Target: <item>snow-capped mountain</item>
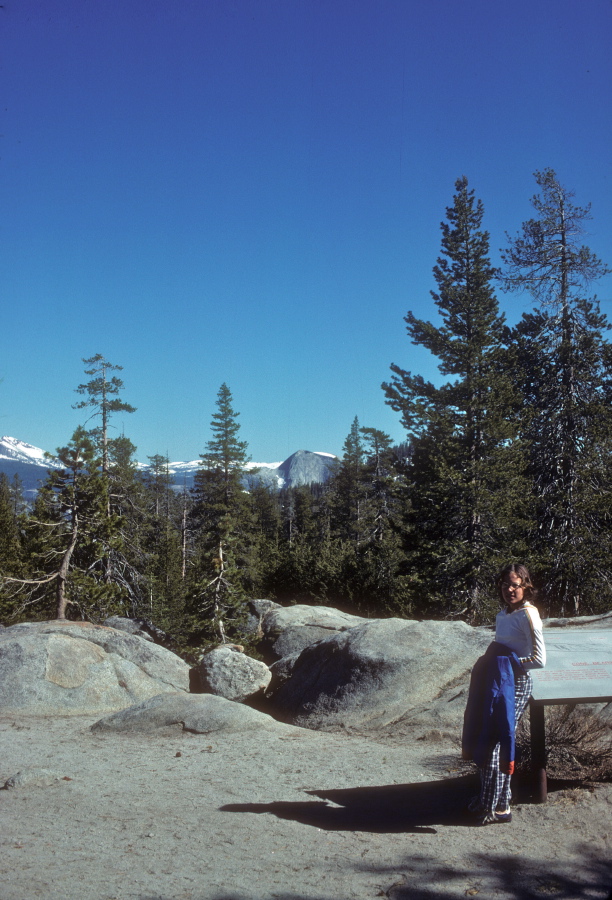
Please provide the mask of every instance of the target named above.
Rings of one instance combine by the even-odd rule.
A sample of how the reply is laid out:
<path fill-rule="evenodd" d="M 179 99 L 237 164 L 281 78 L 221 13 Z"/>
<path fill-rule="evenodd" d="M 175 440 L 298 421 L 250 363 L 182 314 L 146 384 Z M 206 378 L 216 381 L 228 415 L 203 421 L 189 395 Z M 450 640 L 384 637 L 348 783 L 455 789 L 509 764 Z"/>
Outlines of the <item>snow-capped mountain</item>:
<path fill-rule="evenodd" d="M 245 482 L 247 486 L 259 482 L 273 488 L 294 487 L 314 483 L 324 483 L 328 479 L 336 457 L 328 453 L 299 450 L 282 462 L 249 462 L 246 467 Z M 169 462 L 169 473 L 173 475 L 175 485 L 180 486 L 192 487 L 194 477 L 200 466 L 200 460 L 185 462 Z"/>
<path fill-rule="evenodd" d="M 336 456 L 328 453 L 299 450 L 281 463 L 252 462 L 248 464 L 244 480 L 247 487 L 261 482 L 272 488 L 292 487 L 314 483 L 323 483 L 329 478 Z M 46 478 L 49 469 L 61 468 L 61 463 L 55 457 L 47 457 L 42 449 L 9 436 L 5 436 L 0 439 L 0 470 L 10 478 L 17 474 L 21 479 L 26 495 L 33 496 Z M 172 476 L 177 489 L 193 487 L 194 477 L 199 468 L 200 460 L 169 463 L 169 472 Z M 150 467 L 139 463 L 139 468 L 143 473 Z"/>
<path fill-rule="evenodd" d="M 61 467 L 59 461 L 54 458 L 45 457 L 45 451 L 32 445 L 9 436 L 3 436 L 0 441 L 0 459 L 14 461 L 22 463 L 42 466 L 46 468 L 57 468 Z"/>
<path fill-rule="evenodd" d="M 17 474 L 21 480 L 26 497 L 34 497 L 42 482 L 46 479 L 48 470 L 61 467 L 59 460 L 51 457 L 46 458 L 43 450 L 32 445 L 9 436 L 4 436 L 0 441 L 0 472 L 5 473 L 10 480 Z"/>
<path fill-rule="evenodd" d="M 200 460 L 170 462 L 168 465 L 168 473 L 174 476 L 175 483 L 182 484 L 184 479 L 188 481 L 192 480 L 200 465 Z M 257 469 L 273 471 L 281 465 L 281 462 L 268 463 L 260 462 L 249 462 L 246 468 L 248 472 Z M 139 464 L 139 470 L 146 471 L 150 466 L 143 464 Z"/>

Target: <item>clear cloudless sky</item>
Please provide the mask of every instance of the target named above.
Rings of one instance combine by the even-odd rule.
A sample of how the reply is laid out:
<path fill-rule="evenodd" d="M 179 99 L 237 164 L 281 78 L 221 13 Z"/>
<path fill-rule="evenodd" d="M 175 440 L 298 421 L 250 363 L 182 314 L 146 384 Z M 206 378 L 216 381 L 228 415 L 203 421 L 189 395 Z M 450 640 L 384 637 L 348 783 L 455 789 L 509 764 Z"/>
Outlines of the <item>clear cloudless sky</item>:
<path fill-rule="evenodd" d="M 5 0 L 0 10 L 0 280 L 2 343 L 0 359 L 0 431 L 50 450 L 66 444 L 85 413 L 73 409 L 76 386 L 86 380 L 82 359 L 99 353 L 122 367 L 123 396 L 138 412 L 114 416 L 113 424 L 136 444 L 138 460 L 159 452 L 175 460 L 195 459 L 204 450 L 220 384 L 228 383 L 250 455 L 256 461 L 280 461 L 299 448 L 339 453 L 354 417 L 401 440 L 405 436 L 380 387 L 393 363 L 436 379 L 435 359 L 409 342 L 403 318 L 407 311 L 436 322 L 432 270 L 440 250 L 440 223 L 463 174 L 484 204 L 494 265 L 506 240 L 532 215 L 533 172 L 552 166 L 580 205 L 593 204 L 585 244 L 612 265 L 612 2 L 606 0 L 117 0 Z M 497 295 L 510 323 L 532 307 L 530 297 Z M 605 313 L 612 314 L 612 278 L 595 287 Z"/>

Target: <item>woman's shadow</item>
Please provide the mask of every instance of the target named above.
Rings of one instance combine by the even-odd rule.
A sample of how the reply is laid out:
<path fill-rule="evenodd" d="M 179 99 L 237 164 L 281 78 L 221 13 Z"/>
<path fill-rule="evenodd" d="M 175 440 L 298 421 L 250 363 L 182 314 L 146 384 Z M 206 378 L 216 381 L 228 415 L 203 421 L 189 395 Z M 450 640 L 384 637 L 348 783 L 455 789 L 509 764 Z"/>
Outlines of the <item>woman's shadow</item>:
<path fill-rule="evenodd" d="M 236 812 L 270 813 L 280 818 L 294 820 L 320 829 L 388 833 L 436 833 L 435 825 L 474 826 L 474 821 L 466 812 L 467 803 L 478 791 L 479 784 L 477 775 L 470 774 L 441 780 L 409 784 L 306 791 L 309 795 L 317 797 L 319 801 L 230 804 L 221 807 L 221 811 Z"/>

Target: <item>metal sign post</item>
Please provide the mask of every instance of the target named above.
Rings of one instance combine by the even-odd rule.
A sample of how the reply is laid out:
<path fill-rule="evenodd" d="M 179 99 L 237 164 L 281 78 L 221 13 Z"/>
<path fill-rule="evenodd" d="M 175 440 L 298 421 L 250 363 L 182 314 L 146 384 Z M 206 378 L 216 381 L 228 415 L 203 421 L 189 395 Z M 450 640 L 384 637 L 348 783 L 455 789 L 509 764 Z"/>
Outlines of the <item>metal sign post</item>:
<path fill-rule="evenodd" d="M 544 707 L 548 705 L 612 702 L 612 631 L 606 629 L 589 631 L 577 628 L 544 629 L 544 638 L 547 654 L 547 663 L 544 669 L 531 670 L 534 685 L 530 705 L 532 763 L 535 783 L 535 802 L 546 802 L 547 791 Z"/>

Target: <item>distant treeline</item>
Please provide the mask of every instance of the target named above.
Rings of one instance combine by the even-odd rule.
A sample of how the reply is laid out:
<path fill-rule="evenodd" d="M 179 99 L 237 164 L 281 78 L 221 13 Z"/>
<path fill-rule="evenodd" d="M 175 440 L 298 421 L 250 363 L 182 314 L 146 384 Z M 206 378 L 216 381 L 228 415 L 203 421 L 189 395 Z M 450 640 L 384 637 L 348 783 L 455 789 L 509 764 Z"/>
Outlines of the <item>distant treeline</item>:
<path fill-rule="evenodd" d="M 434 267 L 439 324 L 419 320 L 409 311 L 405 318 L 409 340 L 432 351 L 446 380 L 440 387 L 396 365 L 383 389 L 387 403 L 401 415 L 407 442 L 397 447 L 383 431 L 353 422 L 331 479 L 325 484 L 274 491 L 254 480 L 246 492 L 242 478 L 248 455 L 228 385 L 221 386 L 193 491 L 173 491 L 168 458 L 153 456 L 147 473 L 138 472 L 129 438 L 109 438 L 109 421 L 114 413 L 135 411 L 118 396 L 124 385 L 114 372 L 119 369 L 99 355 L 84 361 L 89 380 L 76 389 L 99 422 L 95 429 L 78 428 L 65 448 L 57 450 L 64 469 L 51 472 L 32 509 L 25 505 L 18 480 L 0 476 L 0 619 L 6 624 L 22 619 L 61 616 L 99 621 L 113 614 L 147 618 L 172 635 L 176 647 L 185 651 L 241 635 L 248 598 L 265 597 L 281 601 L 329 604 L 367 616 L 456 617 L 474 623 L 490 622 L 497 606 L 491 589 L 494 575 L 508 561 L 525 561 L 535 575 L 543 614 L 574 615 L 612 609 L 611 449 L 612 445 L 612 346 L 606 336 L 609 325 L 586 289 L 610 270 L 581 242 L 590 207 L 578 207 L 550 168 L 534 175 L 540 192 L 532 199 L 534 214 L 502 253 L 502 269 L 490 266 L 488 233 L 482 229 L 483 207 L 461 178 L 442 228 L 441 254 Z M 509 328 L 494 296 L 496 287 L 530 293 L 536 307 Z"/>

